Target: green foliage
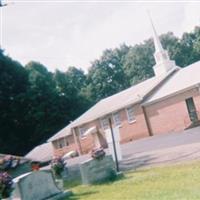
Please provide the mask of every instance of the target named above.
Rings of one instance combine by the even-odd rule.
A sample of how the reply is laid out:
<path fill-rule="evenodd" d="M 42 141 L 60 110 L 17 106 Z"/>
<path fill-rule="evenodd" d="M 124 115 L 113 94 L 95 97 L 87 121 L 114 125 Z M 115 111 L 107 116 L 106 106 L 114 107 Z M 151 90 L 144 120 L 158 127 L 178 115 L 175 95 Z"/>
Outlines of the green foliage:
<path fill-rule="evenodd" d="M 51 134 L 58 129 L 57 125 L 60 119 L 56 116 L 59 112 L 59 108 L 57 107 L 58 101 L 58 95 L 56 89 L 56 85 L 52 77 L 53 77 L 52 73 L 48 72 L 45 66 L 41 65 L 40 63 L 34 62 L 30 62 L 24 67 L 27 71 L 28 75 L 29 84 L 27 92 L 27 106 L 26 121 L 27 127 L 29 131 L 34 137 L 29 136 L 28 141 L 30 145 L 38 142 L 39 141 L 43 141 L 48 138 Z"/>
<path fill-rule="evenodd" d="M 64 169 L 64 167 L 65 167 L 63 162 L 61 158 L 57 159 L 59 158 L 52 160 L 51 164 L 51 168 L 55 177 L 58 178 L 62 178 L 62 173 Z"/>
<path fill-rule="evenodd" d="M 26 98 L 26 91 L 28 83 L 27 72 L 19 63 L 4 55 L 1 50 L 0 57 L 0 112 L 1 110 L 0 119 L 0 140 L 1 152 L 9 152 L 14 154 L 17 148 L 19 148 L 22 143 L 17 139 L 22 137 L 24 132 L 24 116 L 26 112 L 24 105 Z"/>
<path fill-rule="evenodd" d="M 152 67 L 155 63 L 153 55 L 154 51 L 153 42 L 152 40 L 148 40 L 143 43 L 145 44 L 136 45 L 130 49 L 125 58 L 124 69 L 125 72 L 130 84 L 133 85 L 146 79 L 153 76 L 153 69 Z"/>
<path fill-rule="evenodd" d="M 130 48 L 124 45 L 117 49 L 109 49 L 105 51 L 104 51 L 102 56 L 99 60 L 95 60 L 92 65 L 88 73 L 88 89 L 90 90 L 91 98 L 92 99 L 96 102 L 100 100 L 101 99 L 116 93 L 128 87 L 129 85 L 126 75 L 124 71 L 123 66 L 124 58 L 129 49 Z"/>
<path fill-rule="evenodd" d="M 94 61 L 86 74 L 82 70 L 75 67 L 69 67 L 66 72 L 57 71 L 53 73 L 49 72 L 46 67 L 37 62 L 30 62 L 24 67 L 19 63 L 13 60 L 0 49 L 0 109 L 1 113 L 0 118 L 0 141 L 1 153 L 7 153 L 23 155 L 37 145 L 41 143 L 65 126 L 71 121 L 75 119 L 98 101 L 123 90 L 154 75 L 152 67 L 155 63 L 153 55 L 154 48 L 152 39 L 148 39 L 141 44 L 130 46 L 124 44 L 114 49 L 109 49 L 105 50 L 100 58 Z M 200 27 L 195 27 L 194 31 L 190 33 L 184 33 L 182 37 L 178 38 L 170 32 L 160 36 L 163 46 L 169 53 L 171 59 L 175 60 L 178 66 L 184 67 L 196 61 L 200 60 Z"/>

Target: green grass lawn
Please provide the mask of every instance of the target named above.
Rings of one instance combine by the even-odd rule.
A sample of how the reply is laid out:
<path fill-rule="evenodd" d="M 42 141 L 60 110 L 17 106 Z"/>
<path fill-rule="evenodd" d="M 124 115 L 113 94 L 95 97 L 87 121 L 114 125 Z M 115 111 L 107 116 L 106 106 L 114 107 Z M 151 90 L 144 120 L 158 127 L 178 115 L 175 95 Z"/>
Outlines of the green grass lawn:
<path fill-rule="evenodd" d="M 77 185 L 76 183 L 70 184 L 73 195 L 67 200 L 175 200 L 200 200 L 200 162 L 194 162 L 190 164 L 185 164 L 163 167 L 157 167 L 149 169 L 125 173 L 123 178 L 121 178 L 113 182 L 97 185 L 89 186 Z"/>

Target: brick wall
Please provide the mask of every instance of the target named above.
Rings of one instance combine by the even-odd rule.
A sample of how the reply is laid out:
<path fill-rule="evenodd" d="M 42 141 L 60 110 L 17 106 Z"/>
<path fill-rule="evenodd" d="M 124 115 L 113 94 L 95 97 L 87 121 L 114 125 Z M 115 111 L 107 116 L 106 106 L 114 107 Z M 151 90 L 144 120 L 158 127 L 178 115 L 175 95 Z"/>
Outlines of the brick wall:
<path fill-rule="evenodd" d="M 120 130 L 120 135 L 121 143 L 125 143 L 130 141 L 149 136 L 145 120 L 144 116 L 143 111 L 140 105 L 139 104 L 134 106 L 135 122 L 129 123 L 127 119 L 127 114 L 126 109 L 121 110 L 120 112 L 120 116 L 122 121 L 122 125 L 119 130 Z"/>
<path fill-rule="evenodd" d="M 185 101 L 188 98 L 193 97 L 196 108 L 200 113 L 200 91 L 197 89 L 192 89 L 181 94 L 177 94 L 176 96 L 168 98 L 162 101 L 153 104 L 145 107 L 146 111 L 148 119 L 149 117 L 150 126 L 154 135 L 163 133 L 180 131 L 185 129 L 189 119 L 189 117 Z M 121 126 L 119 127 L 121 143 L 125 143 L 130 141 L 149 136 L 144 116 L 143 111 L 140 105 L 134 105 L 135 122 L 130 123 L 128 122 L 126 108 L 119 111 L 121 122 Z M 84 154 L 90 152 L 93 147 L 94 143 L 93 138 L 90 134 L 87 137 L 79 138 L 82 153 Z M 56 155 L 62 155 L 72 150 L 79 150 L 74 141 L 72 141 L 69 146 L 64 147 L 61 149 L 54 149 Z M 98 119 L 84 125 L 87 129 L 91 127 L 95 126 L 103 133 L 102 128 L 100 124 L 100 120 Z M 76 135 L 79 135 L 79 129 L 75 128 Z M 102 141 L 102 144 L 106 142 Z"/>
<path fill-rule="evenodd" d="M 84 154 L 90 152 L 91 150 L 94 146 L 94 138 L 90 135 L 85 136 L 87 137 L 79 137 L 81 152 Z M 101 125 L 100 127 L 100 122 L 99 120 L 95 120 L 91 122 L 84 125 L 83 126 L 87 128 L 85 129 L 88 129 L 92 127 L 98 127 L 96 128 L 102 132 Z M 101 138 L 101 144 L 102 146 L 106 146 L 106 144 L 104 143 L 106 143 L 105 139 Z M 79 129 L 77 128 L 75 128 L 76 135 L 78 136 L 79 134 Z M 103 136 L 104 138 L 104 135 Z"/>
<path fill-rule="evenodd" d="M 67 153 L 71 151 L 78 151 L 78 149 L 76 145 L 75 144 L 75 143 L 71 144 L 68 146 L 66 146 L 62 148 L 56 149 L 55 147 L 54 150 L 54 156 L 62 156 Z"/>
<path fill-rule="evenodd" d="M 62 138 L 61 138 L 58 140 L 53 141 L 52 143 L 54 152 L 54 156 L 62 156 L 68 152 L 73 151 L 77 151 L 78 149 L 76 148 L 78 148 L 75 143 L 74 138 L 72 135 L 68 135 L 70 136 L 66 136 L 65 139 L 67 140 L 68 144 L 68 146 L 65 146 L 61 148 L 58 147 L 58 141 L 64 139 Z"/>
<path fill-rule="evenodd" d="M 130 141 L 145 137 L 148 137 L 149 135 L 146 124 L 144 116 L 143 111 L 140 105 L 139 104 L 134 106 L 134 113 L 136 118 L 135 122 L 129 123 L 127 119 L 127 114 L 126 109 L 123 109 L 119 111 L 121 121 L 121 125 L 119 129 L 120 133 L 120 139 L 121 143 L 125 143 Z M 88 138 L 80 139 L 82 150 L 84 153 L 89 151 L 90 148 L 91 150 L 92 144 L 92 138 L 88 136 L 86 137 Z M 98 130 L 99 128 L 101 132 L 104 132 L 100 124 L 100 120 L 96 120 L 86 125 L 84 125 L 88 128 L 94 126 L 98 127 Z"/>
<path fill-rule="evenodd" d="M 153 135 L 158 134 L 170 132 L 175 132 L 180 131 L 185 129 L 187 124 L 186 124 L 189 119 L 187 108 L 185 101 L 185 99 L 192 97 L 193 97 L 196 108 L 196 109 L 200 111 L 200 93 L 198 89 L 192 89 L 190 90 L 185 92 L 156 103 L 148 106 L 146 108 L 147 115 L 149 119 Z"/>

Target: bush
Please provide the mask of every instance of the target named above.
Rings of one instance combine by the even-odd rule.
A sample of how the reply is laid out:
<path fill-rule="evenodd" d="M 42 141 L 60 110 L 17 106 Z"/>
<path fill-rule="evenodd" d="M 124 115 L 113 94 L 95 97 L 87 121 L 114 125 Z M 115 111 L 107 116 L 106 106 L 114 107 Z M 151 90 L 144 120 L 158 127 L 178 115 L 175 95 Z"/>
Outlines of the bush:
<path fill-rule="evenodd" d="M 51 169 L 52 169 L 55 176 L 59 178 L 61 177 L 61 173 L 63 172 L 64 168 L 64 163 L 62 159 L 60 158 L 56 158 L 52 160 L 51 165 Z"/>
<path fill-rule="evenodd" d="M 101 148 L 96 148 L 92 149 L 91 156 L 93 159 L 101 159 L 105 157 L 105 153 L 104 149 L 100 147 Z"/>
<path fill-rule="evenodd" d="M 8 198 L 10 195 L 12 191 L 13 187 L 12 188 L 13 184 L 12 177 L 6 172 L 0 172 L 0 194 L 1 198 Z"/>

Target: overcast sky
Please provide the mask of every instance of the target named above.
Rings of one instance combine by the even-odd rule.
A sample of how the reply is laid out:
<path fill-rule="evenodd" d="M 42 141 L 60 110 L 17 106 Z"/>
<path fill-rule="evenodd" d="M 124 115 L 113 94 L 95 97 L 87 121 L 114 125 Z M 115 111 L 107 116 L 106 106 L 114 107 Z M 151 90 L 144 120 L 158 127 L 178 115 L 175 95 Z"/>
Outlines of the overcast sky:
<path fill-rule="evenodd" d="M 179 37 L 183 32 L 192 30 L 195 25 L 200 25 L 200 3 L 176 2 L 156 2 L 131 2 L 97 1 L 93 2 L 75 1 L 46 1 L 16 0 L 8 6 L 1 8 L 1 45 L 10 56 L 24 64 L 31 60 L 39 61 L 48 67 L 49 70 L 53 71 L 57 68 L 65 72 L 68 66 L 75 66 L 87 70 L 91 62 L 100 57 L 103 51 L 107 48 L 112 48 L 117 47 L 124 42 L 129 45 L 133 45 L 151 37 L 152 33 L 151 27 L 145 10 L 150 10 L 158 35 L 172 30 Z"/>

